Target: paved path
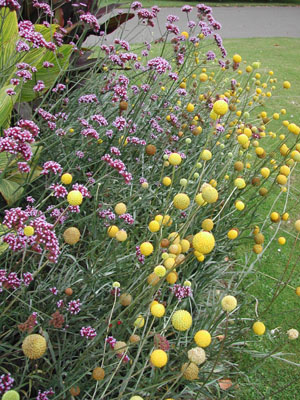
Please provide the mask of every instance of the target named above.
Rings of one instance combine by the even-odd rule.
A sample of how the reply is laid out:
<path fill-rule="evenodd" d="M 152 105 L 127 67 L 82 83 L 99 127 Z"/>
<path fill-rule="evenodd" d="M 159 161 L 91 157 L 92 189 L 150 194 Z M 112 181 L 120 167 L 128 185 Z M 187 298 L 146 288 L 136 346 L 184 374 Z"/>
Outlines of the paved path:
<path fill-rule="evenodd" d="M 217 7 L 213 8 L 213 15 L 216 20 L 222 24 L 222 28 L 219 32 L 223 38 L 240 38 L 263 37 L 300 37 L 300 7 L 276 7 L 278 6 L 262 7 Z M 180 8 L 162 8 L 159 14 L 157 22 L 154 28 L 143 26 L 136 28 L 138 20 L 136 17 L 127 23 L 123 25 L 116 31 L 107 37 L 109 42 L 116 37 L 120 37 L 120 32 L 124 30 L 122 37 L 130 42 L 141 42 L 148 41 L 159 38 L 165 29 L 166 17 L 170 14 L 178 15 L 181 19 L 176 24 L 181 31 L 187 30 L 186 23 L 186 14 L 181 12 Z M 193 10 L 189 15 L 189 19 L 197 21 L 195 6 Z M 87 44 L 90 45 L 98 41 L 96 37 L 90 37 Z"/>

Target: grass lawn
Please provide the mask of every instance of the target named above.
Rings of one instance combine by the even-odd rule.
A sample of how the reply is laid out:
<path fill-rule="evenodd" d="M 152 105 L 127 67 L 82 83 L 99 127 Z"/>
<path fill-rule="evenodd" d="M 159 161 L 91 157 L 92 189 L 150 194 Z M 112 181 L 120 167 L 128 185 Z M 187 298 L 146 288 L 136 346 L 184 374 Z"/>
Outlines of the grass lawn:
<path fill-rule="evenodd" d="M 287 0 L 289 1 L 267 2 L 262 1 L 262 2 L 234 1 L 206 2 L 203 3 L 212 7 L 230 7 L 258 6 L 295 6 L 300 5 L 300 0 Z M 152 0 L 143 0 L 142 3 L 144 7 L 150 7 L 154 5 L 158 5 L 160 7 L 181 7 L 186 4 L 193 6 L 197 6 L 196 5 L 202 2 L 198 1 L 192 1 L 170 0 L 157 0 L 159 1 Z"/>
<path fill-rule="evenodd" d="M 251 288 L 249 294 L 258 300 L 258 309 L 261 320 L 266 322 L 268 333 L 258 340 L 254 339 L 252 348 L 259 351 L 264 348 L 271 349 L 276 345 L 280 346 L 283 341 L 282 337 L 288 329 L 293 328 L 300 330 L 299 305 L 299 299 L 292 288 L 300 285 L 300 267 L 299 260 L 300 248 L 293 249 L 293 222 L 300 217 L 300 206 L 287 210 L 291 216 L 291 222 L 284 225 L 284 232 L 287 242 L 284 246 L 279 246 L 275 240 L 266 256 L 263 256 L 257 268 L 261 273 L 256 274 L 256 282 Z M 272 38 L 260 38 L 256 39 L 241 39 L 223 40 L 230 55 L 238 52 L 248 63 L 258 60 L 266 70 L 272 69 L 278 80 L 278 89 L 264 107 L 259 107 L 258 112 L 265 110 L 270 116 L 275 112 L 279 112 L 281 108 L 287 108 L 287 113 L 283 118 L 300 124 L 300 85 L 298 77 L 300 53 L 300 39 Z M 247 375 L 240 381 L 237 398 L 242 400 L 267 398 L 274 399 L 298 399 L 300 387 L 299 376 L 299 367 L 273 359 L 269 359 L 265 362 L 249 357 L 243 353 L 238 362 Z M 296 266 L 293 277 L 283 292 L 277 299 L 272 307 L 265 313 L 261 315 L 272 296 L 278 281 L 270 278 L 280 279 L 291 251 L 293 255 L 288 270 L 289 272 L 295 264 Z M 286 357 L 292 362 L 299 363 L 300 355 L 299 340 L 289 342 L 282 350 L 292 354 Z M 300 173 L 293 183 L 292 195 L 299 198 L 298 187 L 300 180 Z M 291 90 L 285 90 L 281 87 L 284 80 L 292 82 Z M 268 210 L 274 199 L 267 197 L 262 206 Z M 241 257 L 248 250 L 246 246 L 239 249 L 238 253 Z M 271 335 L 270 330 L 277 329 L 281 334 Z M 282 212 L 283 202 L 278 202 L 278 211 Z"/>

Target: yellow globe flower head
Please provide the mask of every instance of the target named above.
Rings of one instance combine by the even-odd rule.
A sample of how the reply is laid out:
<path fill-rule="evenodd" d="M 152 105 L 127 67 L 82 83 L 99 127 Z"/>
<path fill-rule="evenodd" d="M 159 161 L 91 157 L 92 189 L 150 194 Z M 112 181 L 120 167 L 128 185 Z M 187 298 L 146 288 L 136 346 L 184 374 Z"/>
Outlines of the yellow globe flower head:
<path fill-rule="evenodd" d="M 31 226 L 25 226 L 23 230 L 25 236 L 29 237 L 34 235 L 34 231 L 35 231 L 33 227 Z"/>
<path fill-rule="evenodd" d="M 184 363 L 181 368 L 181 371 L 185 379 L 190 381 L 198 379 L 199 370 L 198 366 L 194 363 Z"/>
<path fill-rule="evenodd" d="M 240 134 L 237 138 L 238 143 L 241 145 L 246 145 L 249 141 L 248 136 L 245 134 Z"/>
<path fill-rule="evenodd" d="M 177 153 L 171 153 L 169 156 L 168 160 L 170 164 L 174 166 L 179 165 L 182 161 L 182 160 L 181 156 Z"/>
<path fill-rule="evenodd" d="M 190 313 L 188 311 L 184 310 L 178 310 L 176 311 L 175 311 L 172 317 L 172 324 L 175 330 L 182 331 L 187 331 L 185 330 L 191 329 L 190 328 L 192 324 L 192 317 Z"/>
<path fill-rule="evenodd" d="M 191 349 L 188 352 L 188 359 L 193 363 L 197 365 L 199 365 L 203 364 L 206 360 L 206 354 L 204 349 L 200 347 L 196 347 Z"/>
<path fill-rule="evenodd" d="M 72 175 L 69 173 L 64 173 L 61 177 L 61 182 L 66 185 L 71 183 L 73 178 L 72 179 Z"/>
<path fill-rule="evenodd" d="M 204 220 L 203 219 L 201 226 L 203 230 L 207 231 L 211 231 L 213 229 L 214 225 L 213 221 L 211 221 L 213 220 L 208 218 Z"/>
<path fill-rule="evenodd" d="M 182 193 L 178 193 L 174 198 L 173 200 L 173 204 L 175 208 L 182 210 L 187 209 L 190 204 L 190 199 L 186 194 Z"/>
<path fill-rule="evenodd" d="M 107 230 L 107 233 L 109 237 L 114 238 L 115 238 L 116 235 L 119 230 L 119 228 L 117 226 L 113 225 L 111 226 L 109 226 Z"/>
<path fill-rule="evenodd" d="M 200 156 L 202 160 L 207 161 L 211 160 L 212 156 L 212 153 L 210 152 L 211 151 L 206 149 L 202 151 Z"/>
<path fill-rule="evenodd" d="M 154 220 L 152 220 L 148 225 L 148 229 L 153 233 L 158 232 L 160 230 L 160 226 L 159 222 L 158 222 Z"/>
<path fill-rule="evenodd" d="M 209 332 L 205 330 L 200 330 L 198 331 L 197 331 L 194 337 L 194 339 L 197 345 L 202 348 L 208 347 L 211 343 L 211 336 Z"/>
<path fill-rule="evenodd" d="M 133 396 L 129 399 L 132 400 L 144 400 L 142 397 L 138 396 Z"/>
<path fill-rule="evenodd" d="M 240 211 L 242 211 L 245 207 L 245 205 L 241 200 L 237 200 L 235 204 L 236 209 Z"/>
<path fill-rule="evenodd" d="M 64 241 L 68 244 L 73 245 L 77 243 L 80 239 L 80 231 L 75 227 L 70 227 L 66 229 L 63 234 Z"/>
<path fill-rule="evenodd" d="M 243 178 L 237 178 L 234 180 L 234 184 L 238 189 L 242 189 L 246 187 L 246 184 Z"/>
<path fill-rule="evenodd" d="M 236 63 L 240 63 L 242 61 L 242 57 L 238 54 L 235 54 L 233 57 L 233 61 Z"/>
<path fill-rule="evenodd" d="M 166 269 L 163 265 L 159 265 L 154 268 L 154 273 L 159 277 L 164 277 L 166 274 Z"/>
<path fill-rule="evenodd" d="M 294 123 L 290 123 L 288 126 L 288 130 L 294 134 L 297 135 L 299 135 L 300 131 L 300 127 L 298 126 Z"/>
<path fill-rule="evenodd" d="M 208 75 L 205 73 L 201 73 L 199 76 L 199 78 L 201 82 L 206 82 L 208 79 Z M 199 100 L 203 100 L 203 98 L 199 98 Z M 198 97 L 202 96 L 204 95 L 201 95 Z"/>
<path fill-rule="evenodd" d="M 204 255 L 211 253 L 215 246 L 215 239 L 212 233 L 206 231 L 202 231 L 194 235 L 192 243 L 195 250 Z"/>
<path fill-rule="evenodd" d="M 1 398 L 3 400 L 20 400 L 20 396 L 18 392 L 14 390 L 9 390 L 5 392 Z"/>
<path fill-rule="evenodd" d="M 189 112 L 193 112 L 194 110 L 194 105 L 192 103 L 188 103 L 187 107 L 186 108 L 187 111 Z"/>
<path fill-rule="evenodd" d="M 77 206 L 81 205 L 82 201 L 83 201 L 83 197 L 80 191 L 78 190 L 73 190 L 68 193 L 67 198 L 68 203 L 72 206 Z"/>
<path fill-rule="evenodd" d="M 230 312 L 234 310 L 237 306 L 237 301 L 235 297 L 230 295 L 226 295 L 228 296 L 223 297 L 221 301 L 221 305 L 223 310 L 227 312 Z"/>
<path fill-rule="evenodd" d="M 266 167 L 262 167 L 264 168 L 261 168 L 260 172 L 261 174 L 264 178 L 268 178 L 270 174 L 270 169 Z"/>
<path fill-rule="evenodd" d="M 98 367 L 94 368 L 94 369 L 92 373 L 92 378 L 96 380 L 97 381 L 103 380 L 105 376 L 105 372 L 103 368 L 99 367 Z"/>
<path fill-rule="evenodd" d="M 228 111 L 228 107 L 229 109 L 227 102 L 223 100 L 218 100 L 214 103 L 213 107 L 213 111 L 218 115 L 224 116 Z"/>
<path fill-rule="evenodd" d="M 262 322 L 258 321 L 254 323 L 252 327 L 253 331 L 256 335 L 263 335 L 265 332 L 266 328 L 265 326 Z"/>
<path fill-rule="evenodd" d="M 127 210 L 127 208 L 125 204 L 121 202 L 121 203 L 116 204 L 115 209 L 114 209 L 116 214 L 119 215 L 125 214 Z"/>
<path fill-rule="evenodd" d="M 165 215 L 164 217 L 163 215 L 162 224 L 162 225 L 167 226 L 171 226 L 172 224 L 172 220 L 170 216 L 169 215 Z"/>
<path fill-rule="evenodd" d="M 172 182 L 171 178 L 169 177 L 164 177 L 162 181 L 163 185 L 166 186 L 170 186 Z"/>
<path fill-rule="evenodd" d="M 150 358 L 151 364 L 155 367 L 160 368 L 164 367 L 167 363 L 168 359 L 167 353 L 164 351 L 160 349 L 159 349 L 152 351 Z"/>
<path fill-rule="evenodd" d="M 134 324 L 134 326 L 138 328 L 142 328 L 144 325 L 145 321 L 144 317 L 140 315 L 135 321 Z"/>
<path fill-rule="evenodd" d="M 215 121 L 216 120 L 218 119 L 219 115 L 213 110 L 211 110 L 210 114 L 210 118 Z"/>
<path fill-rule="evenodd" d="M 296 230 L 296 231 L 300 232 L 300 219 L 299 219 L 295 221 L 294 226 Z"/>
<path fill-rule="evenodd" d="M 217 201 L 218 199 L 218 193 L 217 189 L 216 189 L 209 184 L 203 184 L 201 188 L 202 196 L 203 200 L 208 203 L 213 203 Z"/>
<path fill-rule="evenodd" d="M 149 242 L 143 242 L 140 246 L 140 251 L 142 255 L 147 256 L 151 255 L 154 249 L 152 244 Z"/>
<path fill-rule="evenodd" d="M 181 247 L 181 251 L 184 253 L 188 252 L 188 251 L 190 248 L 190 242 L 188 240 L 184 239 L 183 238 L 180 242 Z"/>
<path fill-rule="evenodd" d="M 237 238 L 238 236 L 238 230 L 236 229 L 232 229 L 228 231 L 227 236 L 230 240 L 233 240 Z"/>
<path fill-rule="evenodd" d="M 150 309 L 152 315 L 158 318 L 160 318 L 164 316 L 165 312 L 165 308 L 163 304 L 154 304 Z"/>
<path fill-rule="evenodd" d="M 280 214 L 277 212 L 272 212 L 270 216 L 271 221 L 276 223 L 280 221 Z"/>
<path fill-rule="evenodd" d="M 202 206 L 208 203 L 203 199 L 202 193 L 200 193 L 196 195 L 195 200 L 198 206 Z"/>
<path fill-rule="evenodd" d="M 279 245 L 285 245 L 286 241 L 287 240 L 283 237 L 279 237 L 278 240 Z"/>
<path fill-rule="evenodd" d="M 289 81 L 284 81 L 283 84 L 283 88 L 288 89 L 292 86 L 291 85 Z"/>
<path fill-rule="evenodd" d="M 171 271 L 166 277 L 166 281 L 171 284 L 177 283 L 176 282 L 178 278 L 178 275 L 176 271 Z"/>
<path fill-rule="evenodd" d="M 184 31 L 182 32 L 181 32 L 180 36 L 182 36 L 186 39 L 190 38 L 189 37 L 189 36 L 188 32 Z"/>
<path fill-rule="evenodd" d="M 122 229 L 123 230 L 118 230 L 115 235 L 115 239 L 120 242 L 122 242 L 126 241 L 128 236 L 126 231 Z"/>
<path fill-rule="evenodd" d="M 26 336 L 22 344 L 22 348 L 24 355 L 30 359 L 37 359 L 42 357 L 45 353 L 47 349 L 47 344 L 46 340 L 42 335 L 38 334 L 31 334 L 27 336 Z"/>

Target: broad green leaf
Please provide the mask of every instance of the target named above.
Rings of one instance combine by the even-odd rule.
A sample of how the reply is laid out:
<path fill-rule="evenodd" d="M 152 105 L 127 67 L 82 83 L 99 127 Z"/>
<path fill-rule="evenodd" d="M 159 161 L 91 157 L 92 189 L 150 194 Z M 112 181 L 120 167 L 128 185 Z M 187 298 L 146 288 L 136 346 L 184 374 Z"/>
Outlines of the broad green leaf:
<path fill-rule="evenodd" d="M 0 129 L 3 128 L 8 128 L 11 117 L 11 113 L 14 105 L 18 98 L 18 94 L 11 96 L 7 95 L 6 90 L 8 89 L 12 89 L 18 92 L 18 87 L 16 87 L 10 84 L 5 86 L 0 89 Z"/>
<path fill-rule="evenodd" d="M 0 7 L 0 22 L 1 20 L 0 29 L 0 75 L 5 76 L 9 74 L 9 67 L 14 67 L 15 61 L 15 55 L 17 54 L 15 49 L 18 36 L 18 25 L 16 13 L 15 11 L 11 11 L 6 7 Z"/>
<path fill-rule="evenodd" d="M 22 186 L 26 183 L 28 183 L 32 182 L 40 176 L 42 170 L 44 170 L 41 167 L 37 166 L 29 173 L 29 175 L 26 173 L 20 173 L 19 171 L 8 177 L 7 178 L 10 182 L 14 182 L 18 183 L 18 185 Z"/>
<path fill-rule="evenodd" d="M 47 90 L 53 85 L 60 74 L 60 72 L 66 70 L 69 64 L 69 60 L 72 50 L 72 45 L 64 45 L 59 47 L 55 53 L 45 49 L 38 49 L 31 51 L 24 57 L 23 61 L 37 68 L 37 71 L 34 75 L 34 79 L 24 84 L 22 90 L 21 95 L 19 101 L 30 101 L 37 97 L 37 95 L 33 90 L 34 86 L 38 80 L 43 80 Z M 45 60 L 54 64 L 54 67 L 50 68 L 44 68 L 42 64 Z"/>
<path fill-rule="evenodd" d="M 3 197 L 9 206 L 10 206 L 14 203 L 21 197 L 24 190 L 19 184 L 10 180 L 5 179 L 1 179 L 0 182 L 0 192 Z"/>
<path fill-rule="evenodd" d="M 44 25 L 40 24 L 35 24 L 34 26 L 36 31 L 42 34 L 45 40 L 49 42 L 50 41 L 52 41 L 53 36 L 59 27 L 59 25 L 57 24 L 51 24 L 49 27 L 49 28 Z"/>
<path fill-rule="evenodd" d="M 2 236 L 9 232 L 10 230 L 6 225 L 0 224 L 0 254 L 1 254 L 8 248 L 8 244 L 3 242 L 2 241 Z"/>

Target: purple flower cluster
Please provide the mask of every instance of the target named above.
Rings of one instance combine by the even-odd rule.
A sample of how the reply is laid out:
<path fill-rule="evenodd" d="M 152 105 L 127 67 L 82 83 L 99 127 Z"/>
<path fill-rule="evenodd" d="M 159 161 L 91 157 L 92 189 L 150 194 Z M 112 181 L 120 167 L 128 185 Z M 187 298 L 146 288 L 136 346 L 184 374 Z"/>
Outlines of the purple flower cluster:
<path fill-rule="evenodd" d="M 78 101 L 79 104 L 84 103 L 99 103 L 97 96 L 94 94 L 87 94 L 89 95 L 84 95 L 79 98 Z"/>
<path fill-rule="evenodd" d="M 80 20 L 90 25 L 92 29 L 93 29 L 95 33 L 99 32 L 100 28 L 99 24 L 96 17 L 90 13 L 89 12 L 85 14 L 83 14 L 80 16 Z"/>
<path fill-rule="evenodd" d="M 97 333 L 96 333 L 95 329 L 90 326 L 86 327 L 82 327 L 80 331 L 80 335 L 83 337 L 85 337 L 90 340 L 96 337 Z"/>
<path fill-rule="evenodd" d="M 138 260 L 141 264 L 144 264 L 145 260 L 145 256 L 141 254 L 140 247 L 141 246 L 136 246 L 136 256 Z"/>
<path fill-rule="evenodd" d="M 101 157 L 101 160 L 106 162 L 113 168 L 117 170 L 119 174 L 123 176 L 124 179 L 126 184 L 130 184 L 130 183 L 132 179 L 132 175 L 128 172 L 124 163 L 120 159 L 116 159 L 114 160 L 109 154 L 105 154 L 105 155 Z"/>
<path fill-rule="evenodd" d="M 56 175 L 59 174 L 59 176 L 62 172 L 62 168 L 60 164 L 54 161 L 48 161 L 43 164 L 43 169 L 41 173 L 41 175 L 47 175 L 51 172 L 52 172 Z"/>
<path fill-rule="evenodd" d="M 154 70 L 160 75 L 164 73 L 168 70 L 171 70 L 171 66 L 168 61 L 161 57 L 155 57 L 155 58 L 148 61 L 147 65 L 150 70 Z"/>
<path fill-rule="evenodd" d="M 38 0 L 33 0 L 33 7 L 38 8 L 44 11 L 45 14 L 51 17 L 55 16 L 54 15 L 49 4 L 45 3 L 39 3 Z"/>
<path fill-rule="evenodd" d="M 36 400 L 49 400 L 48 396 L 54 395 L 55 393 L 52 389 L 51 387 L 50 389 L 43 392 L 42 393 L 39 389 L 38 396 L 37 395 Z"/>
<path fill-rule="evenodd" d="M 6 374 L 2 374 L 0 377 L 0 392 L 1 396 L 3 394 L 12 388 L 14 383 L 14 379 L 12 378 L 10 373 Z"/>
<path fill-rule="evenodd" d="M 190 286 L 182 286 L 179 284 L 174 284 L 170 289 L 177 299 L 180 301 L 184 298 L 193 296 L 192 295 L 192 290 Z"/>
<path fill-rule="evenodd" d="M 64 186 L 60 184 L 52 184 L 49 188 L 53 190 L 53 193 L 54 197 L 59 198 L 65 198 L 67 196 L 68 192 Z"/>
<path fill-rule="evenodd" d="M 11 289 L 15 290 L 19 288 L 23 282 L 24 286 L 29 286 L 30 282 L 33 281 L 33 277 L 31 273 L 27 272 L 23 273 L 23 279 L 18 278 L 17 273 L 11 271 L 8 275 L 6 271 L 7 270 L 1 269 L 0 272 L 0 292 L 2 292 L 2 287 L 4 287 L 7 289 Z"/>
<path fill-rule="evenodd" d="M 134 224 L 135 221 L 132 215 L 128 213 L 127 213 L 120 215 L 119 218 L 124 220 L 126 223 L 131 225 Z"/>
<path fill-rule="evenodd" d="M 52 51 L 56 50 L 56 45 L 52 42 L 48 42 L 46 41 L 41 33 L 35 31 L 35 28 L 31 21 L 25 20 L 27 21 L 23 21 L 19 22 L 19 36 L 26 40 L 27 42 L 31 43 L 33 48 L 38 48 L 42 47 Z"/>
<path fill-rule="evenodd" d="M 80 308 L 82 304 L 80 303 L 80 299 L 76 299 L 78 300 L 71 300 L 68 304 L 68 310 L 70 313 L 75 315 L 79 313 L 81 309 L 82 308 Z"/>
<path fill-rule="evenodd" d="M 20 5 L 18 1 L 14 0 L 0 0 L 0 7 L 8 7 L 11 11 L 15 11 L 19 10 L 21 6 Z"/>

